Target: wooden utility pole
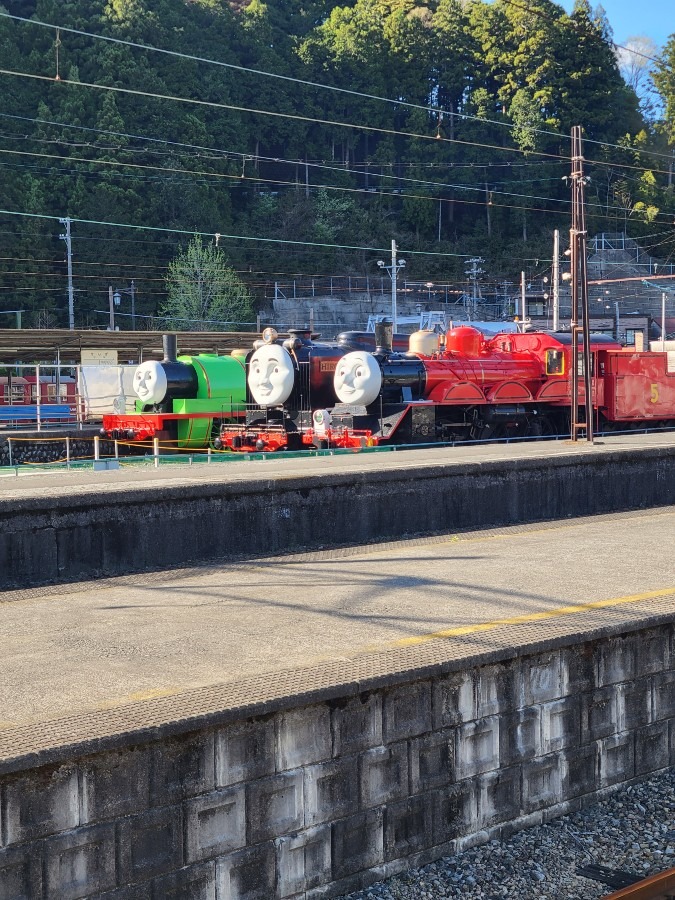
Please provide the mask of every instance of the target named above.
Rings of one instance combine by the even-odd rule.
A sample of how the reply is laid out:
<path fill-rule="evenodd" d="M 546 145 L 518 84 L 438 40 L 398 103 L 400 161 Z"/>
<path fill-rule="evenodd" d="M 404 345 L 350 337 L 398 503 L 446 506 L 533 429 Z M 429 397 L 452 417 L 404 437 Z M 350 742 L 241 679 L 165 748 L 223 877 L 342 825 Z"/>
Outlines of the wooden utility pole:
<path fill-rule="evenodd" d="M 572 149 L 572 170 L 571 177 L 572 199 L 572 226 L 570 230 L 571 270 L 571 294 L 572 370 L 570 374 L 571 402 L 571 441 L 577 441 L 579 431 L 585 431 L 587 441 L 593 443 L 593 406 L 588 291 L 584 189 L 586 181 L 583 174 L 583 164 L 581 126 L 574 126 L 571 133 Z M 579 394 L 579 381 L 581 367 L 584 381 L 584 421 L 580 421 Z M 579 335 L 583 338 L 583 351 L 581 359 L 579 353 Z"/>

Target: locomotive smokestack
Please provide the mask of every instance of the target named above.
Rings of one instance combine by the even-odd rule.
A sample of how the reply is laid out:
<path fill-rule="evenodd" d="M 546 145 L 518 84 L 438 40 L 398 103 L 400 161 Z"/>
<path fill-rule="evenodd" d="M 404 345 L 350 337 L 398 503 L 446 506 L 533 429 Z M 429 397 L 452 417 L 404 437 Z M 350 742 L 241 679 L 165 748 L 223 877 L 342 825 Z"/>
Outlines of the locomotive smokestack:
<path fill-rule="evenodd" d="M 163 362 L 176 362 L 177 358 L 177 334 L 165 334 L 163 337 L 163 354 L 164 352 Z"/>
<path fill-rule="evenodd" d="M 376 353 L 388 354 L 392 351 L 393 345 L 393 323 L 387 320 L 383 320 L 375 324 Z"/>

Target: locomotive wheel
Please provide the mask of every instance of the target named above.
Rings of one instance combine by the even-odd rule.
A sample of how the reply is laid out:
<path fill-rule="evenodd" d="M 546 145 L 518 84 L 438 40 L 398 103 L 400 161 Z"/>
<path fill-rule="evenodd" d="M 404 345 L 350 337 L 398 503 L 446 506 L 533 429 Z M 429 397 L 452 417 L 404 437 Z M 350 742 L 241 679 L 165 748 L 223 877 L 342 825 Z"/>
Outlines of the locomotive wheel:
<path fill-rule="evenodd" d="M 302 437 L 297 431 L 287 431 L 287 442 L 286 449 L 290 452 L 303 450 Z"/>
<path fill-rule="evenodd" d="M 220 449 L 215 447 L 215 441 L 220 437 L 221 419 L 214 419 L 212 424 L 209 441 L 209 446 L 213 449 Z"/>
<path fill-rule="evenodd" d="M 503 436 L 503 426 L 492 423 L 486 423 L 481 426 L 475 428 L 469 439 L 481 441 L 487 441 L 497 439 Z"/>
<path fill-rule="evenodd" d="M 542 428 L 542 433 L 544 436 L 555 435 L 559 433 L 559 432 L 555 425 L 555 422 L 547 416 L 543 416 L 540 420 Z"/>

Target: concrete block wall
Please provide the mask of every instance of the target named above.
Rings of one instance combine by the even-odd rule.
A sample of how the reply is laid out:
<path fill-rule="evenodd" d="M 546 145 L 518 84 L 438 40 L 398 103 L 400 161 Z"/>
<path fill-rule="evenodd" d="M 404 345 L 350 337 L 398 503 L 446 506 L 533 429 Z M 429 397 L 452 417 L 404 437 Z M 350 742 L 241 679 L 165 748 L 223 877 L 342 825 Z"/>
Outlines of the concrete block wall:
<path fill-rule="evenodd" d="M 511 655 L 489 664 L 393 678 L 369 691 L 347 684 L 343 696 L 297 708 L 286 706 L 254 718 L 214 723 L 195 732 L 106 750 L 35 769 L 28 759 L 0 779 L 0 898 L 35 900 L 202 898 L 208 900 L 316 900 L 349 892 L 404 869 L 575 810 L 618 786 L 675 764 L 675 625 L 669 624 L 523 656 Z"/>

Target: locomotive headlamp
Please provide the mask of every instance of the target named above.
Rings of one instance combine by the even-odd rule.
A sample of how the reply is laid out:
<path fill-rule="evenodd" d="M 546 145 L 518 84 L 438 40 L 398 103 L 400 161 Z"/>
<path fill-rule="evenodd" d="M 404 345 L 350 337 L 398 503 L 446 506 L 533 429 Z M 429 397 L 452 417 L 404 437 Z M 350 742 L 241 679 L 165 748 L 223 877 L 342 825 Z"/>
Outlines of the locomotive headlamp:
<path fill-rule="evenodd" d="M 272 343 L 278 339 L 278 333 L 276 329 L 268 326 L 262 332 L 262 338 L 265 343 Z"/>

